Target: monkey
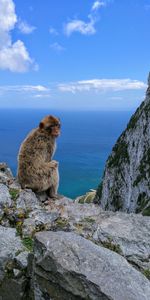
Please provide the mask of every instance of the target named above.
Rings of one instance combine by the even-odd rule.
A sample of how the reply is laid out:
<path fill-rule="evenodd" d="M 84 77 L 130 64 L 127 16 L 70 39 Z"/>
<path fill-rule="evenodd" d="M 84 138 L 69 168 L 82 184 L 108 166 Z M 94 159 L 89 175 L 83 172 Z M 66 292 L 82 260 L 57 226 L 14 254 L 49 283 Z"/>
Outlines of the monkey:
<path fill-rule="evenodd" d="M 56 199 L 58 194 L 57 194 L 59 182 L 58 162 L 52 159 L 55 152 L 56 146 L 56 139 L 60 134 L 60 127 L 61 129 L 60 119 L 51 115 L 48 115 L 41 120 L 38 127 L 34 129 L 30 132 L 22 143 L 19 150 L 18 159 L 18 167 L 17 174 L 18 180 L 22 188 L 26 188 L 31 189 L 35 192 L 46 192 L 48 196 L 53 199 Z"/>

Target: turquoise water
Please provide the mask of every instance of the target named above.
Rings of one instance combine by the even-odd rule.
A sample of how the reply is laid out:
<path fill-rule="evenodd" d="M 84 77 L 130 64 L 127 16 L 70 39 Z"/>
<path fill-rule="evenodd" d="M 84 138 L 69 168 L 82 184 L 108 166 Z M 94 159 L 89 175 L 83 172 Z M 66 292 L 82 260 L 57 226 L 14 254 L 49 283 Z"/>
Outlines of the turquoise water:
<path fill-rule="evenodd" d="M 125 129 L 128 121 L 133 112 L 69 112 L 41 110 L 18 109 L 18 110 L 13 109 L 9 110 L 1 109 L 0 112 L 0 161 L 4 161 L 8 163 L 15 176 L 17 167 L 17 156 L 20 144 L 30 130 L 36 127 L 43 116 L 49 114 L 53 114 L 61 118 L 62 126 L 61 136 L 57 140 L 57 149 L 54 158 L 59 161 L 60 177 L 60 183 L 59 192 L 73 198 L 83 194 L 91 188 L 96 188 L 102 176 L 106 160 L 111 151 L 112 147 L 122 131 Z"/>

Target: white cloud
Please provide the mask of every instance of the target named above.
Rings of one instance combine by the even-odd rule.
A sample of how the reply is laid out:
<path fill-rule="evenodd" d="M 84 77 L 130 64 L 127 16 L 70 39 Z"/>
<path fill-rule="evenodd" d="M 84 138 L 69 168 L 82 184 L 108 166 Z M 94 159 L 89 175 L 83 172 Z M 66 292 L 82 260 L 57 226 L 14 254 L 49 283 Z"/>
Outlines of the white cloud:
<path fill-rule="evenodd" d="M 23 92 L 38 92 L 43 93 L 50 92 L 50 88 L 46 87 L 42 85 L 14 85 L 10 86 L 0 86 L 0 92 L 20 92 L 18 93 Z"/>
<path fill-rule="evenodd" d="M 4 70 L 6 69 L 13 72 L 25 72 L 29 70 L 31 66 L 32 67 L 34 68 L 34 64 L 23 42 L 19 40 L 13 43 L 11 37 L 11 30 L 13 30 L 14 29 L 17 22 L 17 16 L 15 12 L 15 6 L 13 0 L 0 0 L 0 69 Z"/>
<path fill-rule="evenodd" d="M 103 7 L 107 4 L 105 2 L 101 1 L 95 1 L 92 6 L 91 9 L 90 13 L 88 16 L 88 22 L 82 21 L 84 20 L 76 19 L 72 20 L 65 24 L 64 27 L 64 34 L 68 36 L 75 32 L 78 32 L 84 35 L 92 35 L 96 33 L 95 25 L 98 20 L 99 19 L 97 14 L 99 9 L 102 7 Z"/>
<path fill-rule="evenodd" d="M 50 99 L 51 97 L 51 90 L 50 88 L 43 85 L 8 85 L 6 86 L 0 86 L 0 97 L 4 97 L 4 95 L 8 97 L 11 97 L 9 96 L 16 98 L 20 96 L 20 97 L 24 99 L 28 98 L 43 99 Z"/>
<path fill-rule="evenodd" d="M 95 1 L 93 4 L 92 9 L 90 10 L 95 11 L 97 10 L 101 7 L 106 6 L 106 3 L 102 1 Z"/>
<path fill-rule="evenodd" d="M 44 86 L 40 85 L 34 85 L 36 86 L 30 85 L 24 85 L 23 87 L 22 85 L 22 90 L 27 91 L 35 91 L 42 92 L 46 92 L 50 91 L 50 89 Z"/>
<path fill-rule="evenodd" d="M 51 98 L 51 95 L 49 94 L 37 94 L 32 97 L 34 98 Z"/>
<path fill-rule="evenodd" d="M 3 31 L 7 31 L 5 32 L 12 30 L 14 28 L 15 24 L 17 21 L 17 17 L 15 13 L 15 6 L 13 1 L 11 0 L 1 0 L 0 3 L 0 30 Z"/>
<path fill-rule="evenodd" d="M 56 42 L 50 45 L 51 50 L 52 49 L 56 51 L 56 52 L 60 52 L 65 50 L 65 48 L 58 43 Z"/>
<path fill-rule="evenodd" d="M 58 34 L 58 32 L 55 28 L 51 27 L 49 29 L 49 33 L 52 35 L 57 36 Z"/>
<path fill-rule="evenodd" d="M 31 96 L 35 98 L 46 98 L 50 97 L 52 92 L 58 90 L 61 92 L 69 92 L 75 94 L 75 93 L 86 92 L 113 92 L 127 90 L 139 90 L 146 89 L 148 85 L 141 81 L 128 79 L 92 79 L 90 80 L 85 80 L 73 82 L 56 84 L 51 84 L 51 87 L 43 85 L 14 85 L 0 86 L 0 94 L 9 93 L 7 94 L 18 93 L 28 94 Z M 119 99 L 120 95 L 111 95 L 111 98 L 115 97 L 115 99 Z"/>
<path fill-rule="evenodd" d="M 26 21 L 19 21 L 18 26 L 19 30 L 24 34 L 30 34 L 37 28 L 34 26 L 29 25 Z"/>
<path fill-rule="evenodd" d="M 19 40 L 17 42 L 13 44 L 9 47 L 4 47 L 4 48 L 0 50 L 0 69 L 7 69 L 13 72 L 26 72 L 29 68 L 30 66 L 33 62 L 29 55 L 27 50 L 23 42 Z"/>
<path fill-rule="evenodd" d="M 94 24 L 95 24 L 91 19 L 91 21 L 87 23 L 81 20 L 74 20 L 72 21 L 67 23 L 64 28 L 64 33 L 68 36 L 69 36 L 74 32 L 78 32 L 84 35 L 90 35 L 95 34 L 96 30 L 95 31 Z"/>
<path fill-rule="evenodd" d="M 134 90 L 145 89 L 147 86 L 144 82 L 136 80 L 126 79 L 94 79 L 90 80 L 86 80 L 68 83 L 60 84 L 58 85 L 58 89 L 63 92 L 69 92 L 73 93 L 80 92 L 88 92 L 92 90 L 99 92 L 106 91 L 115 91 L 130 90 Z"/>

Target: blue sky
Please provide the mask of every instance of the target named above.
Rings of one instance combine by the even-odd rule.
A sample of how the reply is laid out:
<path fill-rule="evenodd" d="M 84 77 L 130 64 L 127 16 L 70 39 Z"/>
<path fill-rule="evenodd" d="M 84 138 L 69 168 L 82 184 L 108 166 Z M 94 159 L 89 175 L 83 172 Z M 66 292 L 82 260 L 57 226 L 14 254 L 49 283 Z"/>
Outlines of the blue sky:
<path fill-rule="evenodd" d="M 12 108 L 23 107 L 76 110 L 133 110 L 139 105 L 144 96 L 148 73 L 150 69 L 150 44 L 149 40 L 150 20 L 150 0 L 72 0 L 0 0 L 0 107 L 7 107 Z"/>

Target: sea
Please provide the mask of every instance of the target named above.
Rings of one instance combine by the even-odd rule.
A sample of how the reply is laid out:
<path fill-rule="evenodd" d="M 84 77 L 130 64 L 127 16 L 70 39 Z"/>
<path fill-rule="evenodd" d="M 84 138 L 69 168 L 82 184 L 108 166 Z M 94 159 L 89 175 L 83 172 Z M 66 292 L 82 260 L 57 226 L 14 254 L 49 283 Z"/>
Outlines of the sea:
<path fill-rule="evenodd" d="M 76 197 L 84 194 L 91 189 L 96 189 L 102 178 L 103 173 L 106 161 L 110 153 L 112 148 L 122 131 L 125 129 L 133 111 L 63 111 L 59 111 L 44 109 L 0 109 L 0 161 L 5 162 L 9 165 L 13 172 L 14 176 L 16 175 L 17 165 L 17 157 L 20 145 L 26 136 L 33 128 L 37 127 L 41 119 L 48 114 L 52 114 L 60 118 L 62 126 L 60 136 L 57 140 L 57 148 L 53 159 L 59 161 L 59 170 L 60 176 L 59 193 L 74 199 Z"/>

